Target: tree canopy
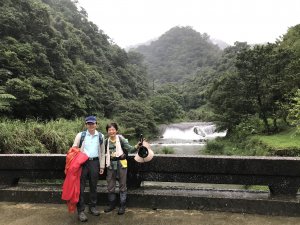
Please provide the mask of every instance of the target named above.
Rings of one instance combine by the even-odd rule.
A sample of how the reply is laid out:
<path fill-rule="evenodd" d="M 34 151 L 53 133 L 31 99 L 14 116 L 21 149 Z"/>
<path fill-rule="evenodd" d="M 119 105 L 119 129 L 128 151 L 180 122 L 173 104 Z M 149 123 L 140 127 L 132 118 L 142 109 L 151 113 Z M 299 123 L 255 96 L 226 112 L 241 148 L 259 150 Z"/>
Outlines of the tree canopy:
<path fill-rule="evenodd" d="M 76 3 L 69 0 L 3 0 L 0 4 L 1 8 L 0 15 L 0 63 L 1 85 L 6 93 L 15 96 L 16 100 L 11 102 L 11 116 L 17 118 L 39 117 L 43 119 L 68 118 L 89 114 L 99 114 L 107 117 L 111 117 L 116 106 L 116 102 L 139 98 L 144 98 L 149 95 L 149 91 L 145 68 L 141 55 L 127 54 L 125 50 L 111 42 L 110 38 L 94 24 L 88 20 L 87 14 L 84 9 L 78 10 Z"/>

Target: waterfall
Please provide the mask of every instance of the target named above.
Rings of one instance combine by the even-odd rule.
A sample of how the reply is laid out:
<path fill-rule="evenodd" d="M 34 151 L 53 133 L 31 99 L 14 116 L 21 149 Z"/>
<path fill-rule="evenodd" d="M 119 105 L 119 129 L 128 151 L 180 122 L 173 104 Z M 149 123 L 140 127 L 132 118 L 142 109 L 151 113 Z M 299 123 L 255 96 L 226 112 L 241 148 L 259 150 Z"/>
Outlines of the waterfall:
<path fill-rule="evenodd" d="M 176 150 L 175 152 L 176 154 L 184 152 L 184 154 L 189 153 L 193 154 L 196 152 L 205 145 L 207 140 L 216 138 L 217 137 L 224 137 L 226 134 L 226 132 L 216 132 L 216 127 L 213 123 L 205 122 L 185 122 L 183 123 L 172 124 L 161 127 L 161 131 L 160 138 L 156 140 L 150 141 L 151 145 L 155 148 L 162 148 L 165 146 L 170 146 Z"/>

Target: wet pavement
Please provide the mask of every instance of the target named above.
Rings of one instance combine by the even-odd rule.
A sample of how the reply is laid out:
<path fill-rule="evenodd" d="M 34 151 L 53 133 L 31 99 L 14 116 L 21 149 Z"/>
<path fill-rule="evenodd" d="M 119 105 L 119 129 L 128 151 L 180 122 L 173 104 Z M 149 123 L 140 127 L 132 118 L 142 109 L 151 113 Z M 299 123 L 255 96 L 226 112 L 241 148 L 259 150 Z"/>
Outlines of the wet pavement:
<path fill-rule="evenodd" d="M 82 223 L 77 220 L 77 214 L 68 214 L 66 205 L 62 204 L 32 204 L 24 203 L 0 202 L 0 225 L 74 225 L 78 224 L 101 225 L 183 225 L 300 225 L 300 217 L 265 216 L 263 215 L 248 214 L 221 212 L 189 210 L 156 210 L 136 208 L 128 208 L 125 215 L 119 216 L 116 210 L 107 214 L 101 213 L 100 217 L 95 217 L 87 213 L 89 219 L 87 223 Z M 101 206 L 98 208 L 103 212 L 103 207 Z"/>

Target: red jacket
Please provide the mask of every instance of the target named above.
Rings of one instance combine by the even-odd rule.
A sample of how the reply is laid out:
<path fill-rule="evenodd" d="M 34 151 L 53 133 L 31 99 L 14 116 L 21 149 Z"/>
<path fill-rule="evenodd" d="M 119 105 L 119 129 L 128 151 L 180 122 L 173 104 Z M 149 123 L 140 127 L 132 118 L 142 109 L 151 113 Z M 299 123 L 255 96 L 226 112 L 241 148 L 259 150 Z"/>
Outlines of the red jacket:
<path fill-rule="evenodd" d="M 75 212 L 76 206 L 79 200 L 80 190 L 80 178 L 82 169 L 81 165 L 88 159 L 88 156 L 80 151 L 80 149 L 76 147 L 71 147 L 68 152 L 66 157 L 66 161 L 65 172 L 66 176 L 63 184 L 62 191 L 62 200 L 66 200 L 69 212 Z"/>

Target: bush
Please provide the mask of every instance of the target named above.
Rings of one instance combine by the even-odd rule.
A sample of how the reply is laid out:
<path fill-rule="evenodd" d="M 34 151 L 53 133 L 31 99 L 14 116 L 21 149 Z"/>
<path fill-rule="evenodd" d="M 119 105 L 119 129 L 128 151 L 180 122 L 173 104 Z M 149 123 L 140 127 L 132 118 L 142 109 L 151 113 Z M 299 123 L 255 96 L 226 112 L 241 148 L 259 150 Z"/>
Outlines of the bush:
<path fill-rule="evenodd" d="M 215 155 L 222 154 L 224 154 L 224 144 L 220 142 L 217 140 L 211 140 L 209 141 L 208 141 L 206 146 L 204 150 L 204 153 Z"/>
<path fill-rule="evenodd" d="M 175 151 L 174 150 L 172 147 L 167 147 L 165 146 L 160 149 L 156 149 L 155 152 L 157 154 L 174 154 Z"/>

